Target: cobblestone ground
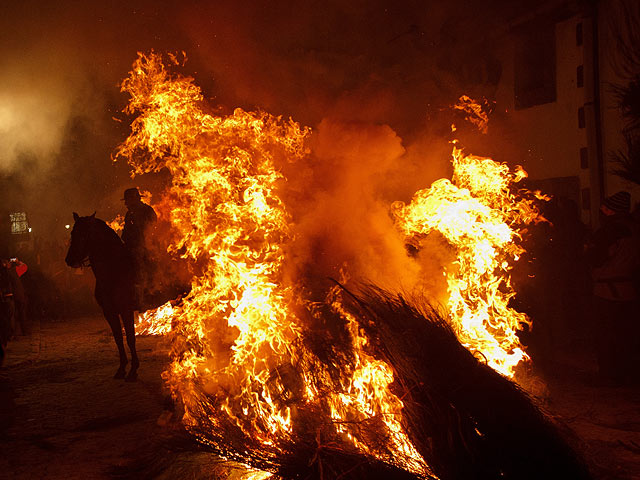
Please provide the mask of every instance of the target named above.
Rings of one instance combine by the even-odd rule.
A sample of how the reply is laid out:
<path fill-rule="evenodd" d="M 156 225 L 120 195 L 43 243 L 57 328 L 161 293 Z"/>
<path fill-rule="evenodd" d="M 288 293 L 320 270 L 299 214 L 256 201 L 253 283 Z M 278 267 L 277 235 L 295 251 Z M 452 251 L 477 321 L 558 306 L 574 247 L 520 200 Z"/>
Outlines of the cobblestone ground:
<path fill-rule="evenodd" d="M 163 411 L 164 399 L 160 375 L 167 361 L 166 348 L 157 337 L 138 337 L 138 348 L 141 359 L 138 383 L 126 383 L 112 378 L 118 364 L 115 345 L 104 317 L 91 317 L 44 324 L 30 336 L 10 343 L 5 364 L 0 370 L 0 479 L 107 479 L 117 467 L 129 465 L 143 452 L 157 449 L 160 456 L 166 456 L 157 440 L 173 435 L 169 428 L 157 425 Z M 585 372 L 569 367 L 563 374 L 547 382 L 547 410 L 575 432 L 579 447 L 588 460 L 596 478 L 600 480 L 640 479 L 640 390 L 590 386 Z M 238 478 L 235 474 L 211 464 L 211 458 L 192 456 L 210 474 L 200 478 Z M 192 470 L 190 474 L 166 473 L 163 478 L 178 480 L 197 477 Z"/>

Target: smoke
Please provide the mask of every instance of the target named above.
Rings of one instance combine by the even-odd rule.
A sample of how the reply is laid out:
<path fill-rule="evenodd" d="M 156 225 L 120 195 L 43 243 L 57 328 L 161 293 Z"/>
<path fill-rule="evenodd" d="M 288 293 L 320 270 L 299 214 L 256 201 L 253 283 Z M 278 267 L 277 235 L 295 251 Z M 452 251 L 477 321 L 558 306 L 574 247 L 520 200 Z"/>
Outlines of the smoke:
<path fill-rule="evenodd" d="M 198 79 L 210 77 L 216 102 L 250 109 L 261 108 L 273 113 L 290 116 L 307 125 L 316 126 L 325 116 L 350 121 L 394 124 L 394 128 L 413 129 L 420 126 L 429 104 L 436 99 L 444 105 L 448 103 L 434 74 L 439 68 L 435 66 L 445 49 L 438 50 L 440 32 L 436 26 L 445 14 L 441 6 L 402 2 L 389 5 L 385 2 L 352 2 L 330 1 L 321 5 L 315 2 L 252 2 L 242 3 L 221 1 L 205 6 L 199 5 L 184 9 L 180 21 L 186 33 L 197 47 L 191 56 L 200 66 Z"/>
<path fill-rule="evenodd" d="M 15 11 L 7 10 L 0 27 L 8 40 L 0 51 L 0 172 L 6 174 L 20 169 L 21 157 L 28 157 L 35 161 L 38 171 L 46 171 L 51 167 L 63 144 L 69 120 L 74 116 L 85 116 L 96 117 L 103 106 L 103 100 L 90 83 L 97 77 L 85 65 L 86 56 L 79 56 L 76 45 L 70 39 L 74 36 L 73 27 L 63 35 L 63 31 L 69 24 L 54 11 L 44 8 L 40 12 L 43 16 L 29 16 L 38 10 L 30 9 L 28 3 L 21 6 L 14 6 Z M 46 13 L 51 13 L 52 17 L 44 20 Z"/>
<path fill-rule="evenodd" d="M 166 17 L 137 12 L 142 5 L 96 5 L 65 2 L 24 1 L 5 6 L 0 23 L 4 40 L 0 48 L 0 180 L 3 222 L 8 211 L 26 211 L 35 236 L 65 238 L 68 234 L 63 225 L 70 223 L 72 210 L 86 215 L 98 210 L 98 216 L 109 220 L 124 208 L 120 200 L 123 188 L 131 185 L 126 165 L 114 165 L 110 158 L 115 147 L 127 134 L 127 119 L 120 114 L 126 100 L 119 92 L 118 83 L 125 75 L 139 49 L 187 48 L 176 33 L 164 38 L 158 32 L 168 31 Z"/>
<path fill-rule="evenodd" d="M 179 20 L 196 48 L 190 59 L 198 65 L 197 82 L 215 93 L 214 103 L 251 109 L 258 108 L 291 118 L 314 129 L 309 161 L 286 168 L 285 203 L 294 216 L 296 240 L 288 255 L 294 278 L 315 279 L 340 278 L 343 267 L 351 276 L 395 288 L 425 287 L 435 296 L 443 297 L 442 265 L 451 260 L 441 240 L 433 238 L 430 255 L 412 260 L 388 210 L 394 200 L 409 201 L 413 193 L 450 172 L 449 117 L 446 109 L 463 93 L 465 80 L 447 69 L 459 70 L 455 64 L 447 64 L 454 51 L 443 35 L 454 35 L 451 23 L 442 31 L 453 10 L 436 3 L 338 2 L 254 2 L 241 4 L 221 1 L 203 8 L 201 4 L 184 10 Z"/>
<path fill-rule="evenodd" d="M 65 239 L 72 210 L 110 220 L 125 210 L 120 200 L 123 189 L 136 185 L 159 198 L 167 180 L 165 175 L 149 175 L 130 179 L 127 165 L 111 163 L 111 154 L 128 133 L 129 118 L 121 113 L 127 100 L 118 90 L 138 51 L 186 52 L 188 60 L 181 73 L 194 76 L 213 107 L 260 109 L 295 120 L 314 129 L 312 155 L 305 164 L 291 165 L 285 173 L 289 181 L 285 195 L 299 232 L 291 252 L 292 262 L 319 278 L 338 277 L 340 268 L 346 263 L 355 276 L 380 283 L 411 286 L 427 271 L 435 271 L 441 262 L 436 254 L 421 262 L 412 262 L 388 212 L 393 200 L 409 201 L 413 192 L 449 173 L 449 122 L 447 108 L 491 63 L 470 37 L 480 29 L 468 25 L 492 14 L 487 2 L 475 5 L 416 1 L 295 1 L 276 2 L 258 1 L 108 2 L 103 4 L 28 0 L 4 8 L 0 26 L 7 40 L 0 48 L 0 198 L 7 209 L 26 211 L 36 234 Z"/>
<path fill-rule="evenodd" d="M 65 124 L 71 109 L 64 87 L 54 79 L 38 77 L 38 70 L 26 65 L 4 65 L 3 81 L 0 90 L 0 134 L 3 140 L 0 146 L 0 171 L 6 172 L 15 169 L 19 154 L 30 154 L 39 160 L 49 158 L 59 150 L 64 130 Z"/>
<path fill-rule="evenodd" d="M 343 279 L 343 271 L 352 279 L 369 281 L 396 289 L 412 290 L 417 287 L 425 289 L 432 295 L 442 297 L 442 267 L 447 256 L 443 244 L 434 239 L 428 258 L 410 259 L 403 237 L 395 226 L 390 210 L 391 203 L 399 198 L 408 198 L 419 188 L 426 187 L 446 170 L 437 162 L 432 162 L 439 167 L 419 169 L 416 165 L 428 163 L 429 156 L 442 154 L 449 146 L 443 142 L 428 155 L 416 146 L 409 151 L 403 146 L 401 138 L 388 126 L 324 119 L 317 127 L 310 142 L 312 153 L 305 164 L 292 164 L 285 172 L 288 182 L 284 191 L 284 199 L 294 219 L 296 239 L 288 255 L 289 267 L 295 271 L 291 276 L 313 282 L 312 289 L 321 288 L 328 278 Z M 448 163 L 447 154 L 443 154 L 442 160 Z M 419 164 L 415 159 L 424 154 Z M 429 142 L 433 146 L 439 142 Z"/>

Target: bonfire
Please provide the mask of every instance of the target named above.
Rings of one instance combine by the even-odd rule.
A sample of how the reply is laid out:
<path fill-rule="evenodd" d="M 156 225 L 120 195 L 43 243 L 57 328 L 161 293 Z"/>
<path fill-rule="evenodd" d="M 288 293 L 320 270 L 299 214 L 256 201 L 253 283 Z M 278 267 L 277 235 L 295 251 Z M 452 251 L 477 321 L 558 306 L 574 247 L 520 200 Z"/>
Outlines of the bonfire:
<path fill-rule="evenodd" d="M 140 54 L 122 88 L 131 98 L 126 112 L 135 116 L 130 134 L 115 155 L 128 161 L 136 175 L 167 169 L 172 184 L 154 206 L 171 225 L 170 253 L 186 260 L 193 270 L 190 291 L 181 300 L 145 313 L 138 328 L 147 332 L 165 334 L 171 343 L 171 362 L 163 378 L 181 408 L 181 421 L 189 435 L 219 455 L 286 478 L 471 478 L 526 478 L 525 470 L 540 478 L 551 471 L 587 475 L 551 426 L 512 380 L 519 364 L 529 361 L 516 333 L 529 319 L 509 306 L 513 294 L 508 273 L 522 253 L 518 229 L 539 217 L 534 202 L 541 196 L 512 187 L 526 175 L 490 159 L 466 155 L 457 143 L 453 145 L 454 176 L 416 193 L 412 202 L 389 205 L 400 236 L 419 250 L 425 237 L 436 231 L 455 249 L 456 259 L 445 272 L 449 296 L 445 312 L 357 282 L 336 281 L 323 302 L 312 302 L 302 280 L 285 275 L 285 254 L 297 231 L 280 192 L 286 182 L 282 167 L 307 156 L 310 130 L 289 119 L 238 109 L 227 115 L 217 114 L 205 101 L 194 79 L 169 72 L 180 61 L 172 55 L 167 68 L 158 54 Z M 516 422 L 523 430 L 511 436 L 507 433 Z M 463 99 L 461 108 L 470 108 L 470 99 Z"/>

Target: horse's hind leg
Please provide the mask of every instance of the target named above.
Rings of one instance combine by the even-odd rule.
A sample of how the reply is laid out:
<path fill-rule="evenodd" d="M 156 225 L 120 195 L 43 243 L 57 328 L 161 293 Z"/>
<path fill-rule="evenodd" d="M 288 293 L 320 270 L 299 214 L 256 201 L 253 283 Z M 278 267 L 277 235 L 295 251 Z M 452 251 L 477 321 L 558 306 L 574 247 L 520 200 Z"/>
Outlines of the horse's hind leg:
<path fill-rule="evenodd" d="M 139 366 L 139 360 L 137 354 L 133 311 L 129 311 L 122 313 L 122 317 L 128 345 L 130 351 L 132 362 L 130 371 L 126 378 L 126 381 L 135 381 L 137 378 L 137 370 Z"/>
<path fill-rule="evenodd" d="M 123 341 L 122 328 L 119 317 L 117 313 L 109 313 L 105 312 L 105 316 L 112 330 L 113 336 L 118 349 L 120 361 L 120 365 L 114 376 L 117 379 L 125 377 L 125 368 L 128 361 L 124 347 Z"/>

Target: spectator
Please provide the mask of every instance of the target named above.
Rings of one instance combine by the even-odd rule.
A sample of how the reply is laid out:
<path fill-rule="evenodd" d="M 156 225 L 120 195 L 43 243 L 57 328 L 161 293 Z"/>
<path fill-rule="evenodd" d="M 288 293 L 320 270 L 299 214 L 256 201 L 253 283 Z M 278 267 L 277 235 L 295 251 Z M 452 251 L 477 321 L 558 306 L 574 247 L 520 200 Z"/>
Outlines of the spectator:
<path fill-rule="evenodd" d="M 635 279 L 640 269 L 640 252 L 639 227 L 630 214 L 630 193 L 621 191 L 603 201 L 601 208 L 602 218 L 601 227 L 596 231 L 590 244 L 588 254 L 592 272 L 594 304 L 596 312 L 595 340 L 600 380 L 617 384 L 622 383 L 635 383 L 638 379 L 639 324 L 637 320 L 638 293 L 636 286 Z"/>

